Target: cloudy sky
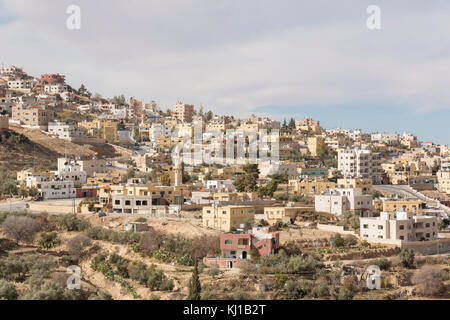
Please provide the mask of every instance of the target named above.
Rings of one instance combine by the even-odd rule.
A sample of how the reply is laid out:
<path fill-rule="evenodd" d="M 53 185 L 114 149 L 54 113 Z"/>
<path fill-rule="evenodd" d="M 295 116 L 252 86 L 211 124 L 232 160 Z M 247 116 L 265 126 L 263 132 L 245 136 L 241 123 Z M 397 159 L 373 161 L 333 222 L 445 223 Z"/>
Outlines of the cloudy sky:
<path fill-rule="evenodd" d="M 250 114 L 268 115 L 274 118 L 313 116 L 327 128 L 341 127 L 374 131 L 414 132 L 420 139 L 450 144 L 450 88 L 450 0 L 423 1 L 419 0 L 342 0 L 338 1 L 262 0 L 70 0 L 0 0 L 0 60 L 6 65 L 19 65 L 36 77 L 43 73 L 61 73 L 67 76 L 68 83 L 77 88 L 83 82 L 90 91 L 108 97 L 119 94 L 159 102 L 163 110 L 179 101 L 200 105 L 219 114 L 242 116 Z M 371 31 L 366 28 L 367 7 L 374 4 L 381 8 L 381 30 Z M 66 8 L 73 3 L 81 8 L 81 30 L 68 30 Z"/>

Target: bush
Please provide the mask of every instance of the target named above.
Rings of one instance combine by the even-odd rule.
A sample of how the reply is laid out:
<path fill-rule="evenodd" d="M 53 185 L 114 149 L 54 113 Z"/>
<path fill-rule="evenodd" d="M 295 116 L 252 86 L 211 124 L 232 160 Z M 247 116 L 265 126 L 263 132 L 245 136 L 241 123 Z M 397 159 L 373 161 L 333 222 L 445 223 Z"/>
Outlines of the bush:
<path fill-rule="evenodd" d="M 402 266 L 406 268 L 410 269 L 414 267 L 414 263 L 415 255 L 413 250 L 411 249 L 402 249 L 399 256 L 400 257 Z"/>
<path fill-rule="evenodd" d="M 91 239 L 85 235 L 77 235 L 72 238 L 68 241 L 67 246 L 69 254 L 77 258 L 80 258 L 83 253 L 85 248 L 91 245 Z"/>
<path fill-rule="evenodd" d="M 71 232 L 72 231 L 83 231 L 89 228 L 90 226 L 89 222 L 85 220 L 80 218 L 75 214 L 67 214 L 59 217 L 58 222 L 59 226 L 67 231 Z"/>
<path fill-rule="evenodd" d="M 285 289 L 285 294 L 287 299 L 292 300 L 297 300 L 301 299 L 307 295 L 307 291 L 303 288 L 301 286 L 299 282 L 297 281 L 290 280 L 286 282 Z"/>
<path fill-rule="evenodd" d="M 148 220 L 144 217 L 140 217 L 138 218 L 134 221 L 141 223 L 146 223 L 147 221 Z"/>
<path fill-rule="evenodd" d="M 337 297 L 337 300 L 352 300 L 354 296 L 354 294 L 352 291 L 345 287 L 341 287 L 339 290 Z"/>
<path fill-rule="evenodd" d="M 44 232 L 40 234 L 40 238 L 38 243 L 39 245 L 40 246 L 45 249 L 49 249 L 59 245 L 61 242 L 59 238 L 58 237 L 56 232 L 52 232 L 48 233 Z"/>
<path fill-rule="evenodd" d="M 17 300 L 18 296 L 18 294 L 15 285 L 4 280 L 0 280 L 0 300 Z"/>
<path fill-rule="evenodd" d="M 94 294 L 89 297 L 89 300 L 113 300 L 112 295 L 108 292 L 104 290 L 100 290 L 95 294 Z"/>
<path fill-rule="evenodd" d="M 135 262 L 131 265 L 130 270 L 130 275 L 131 279 L 137 281 L 141 284 L 143 285 L 147 285 L 148 279 L 147 266 L 142 262 Z"/>
<path fill-rule="evenodd" d="M 173 290 L 174 286 L 173 280 L 167 278 L 163 272 L 164 271 L 156 269 L 156 266 L 152 265 L 148 272 L 148 277 L 147 286 L 150 290 L 155 291 L 169 291 Z"/>
<path fill-rule="evenodd" d="M 217 265 L 213 265 L 208 269 L 207 274 L 213 277 L 214 277 L 220 274 L 220 270 L 218 266 Z"/>
<path fill-rule="evenodd" d="M 388 259 L 384 258 L 379 258 L 381 259 L 377 259 L 371 262 L 372 265 L 375 265 L 379 267 L 381 271 L 382 270 L 387 271 L 391 268 L 392 264 Z"/>
<path fill-rule="evenodd" d="M 413 284 L 417 286 L 417 289 L 419 293 L 425 296 L 432 296 L 437 294 L 441 292 L 444 288 L 443 280 L 444 276 L 444 272 L 439 267 L 430 265 L 425 265 L 415 272 L 412 278 Z"/>
<path fill-rule="evenodd" d="M 34 241 L 35 235 L 38 230 L 38 228 L 35 222 L 32 218 L 24 216 L 15 216 L 9 215 L 5 220 L 2 225 L 3 232 L 9 237 L 13 239 L 18 243 L 22 241 L 26 243 L 30 243 Z"/>

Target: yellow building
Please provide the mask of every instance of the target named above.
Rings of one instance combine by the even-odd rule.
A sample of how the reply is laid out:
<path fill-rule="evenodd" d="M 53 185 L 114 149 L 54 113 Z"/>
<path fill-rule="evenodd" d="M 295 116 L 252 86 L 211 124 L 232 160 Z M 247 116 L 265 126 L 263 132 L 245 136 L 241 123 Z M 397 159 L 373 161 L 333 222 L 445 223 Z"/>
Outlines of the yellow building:
<path fill-rule="evenodd" d="M 203 227 L 211 228 L 221 230 L 227 232 L 237 229 L 241 228 L 241 225 L 245 225 L 247 223 L 253 223 L 254 221 L 255 208 L 252 206 L 208 206 L 203 208 Z"/>
<path fill-rule="evenodd" d="M 427 203 L 421 200 L 405 200 L 401 199 L 397 200 L 393 200 L 383 199 L 383 210 L 381 211 L 388 212 L 396 212 L 402 209 L 407 212 L 417 212 L 423 209 L 425 209 Z"/>
<path fill-rule="evenodd" d="M 302 213 L 306 209 L 299 207 L 264 207 L 264 218 L 270 225 L 274 225 L 279 222 L 288 223 L 288 222 L 293 223 L 298 215 Z"/>
<path fill-rule="evenodd" d="M 351 188 L 356 189 L 354 188 L 359 188 L 363 189 L 363 193 L 369 191 L 372 186 L 372 179 L 368 178 L 343 178 L 337 180 L 337 186 L 340 188 Z"/>
<path fill-rule="evenodd" d="M 289 180 L 289 189 L 290 193 L 301 194 L 307 196 L 313 196 L 322 194 L 324 192 L 329 192 L 329 190 L 336 187 L 336 183 L 328 181 L 312 180 L 296 181 L 298 180 Z"/>

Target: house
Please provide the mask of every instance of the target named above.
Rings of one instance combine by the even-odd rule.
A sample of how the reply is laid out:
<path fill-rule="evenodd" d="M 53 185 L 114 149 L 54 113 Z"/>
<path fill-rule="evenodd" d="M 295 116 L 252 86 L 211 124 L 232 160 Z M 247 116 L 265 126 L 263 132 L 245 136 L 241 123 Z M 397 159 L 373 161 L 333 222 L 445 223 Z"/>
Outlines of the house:
<path fill-rule="evenodd" d="M 75 132 L 75 128 L 73 125 L 69 125 L 63 122 L 55 121 L 48 123 L 48 130 L 49 134 L 56 137 L 60 139 L 68 140 L 73 136 Z"/>
<path fill-rule="evenodd" d="M 220 236 L 220 241 L 221 257 L 205 257 L 203 261 L 205 265 L 210 266 L 215 265 L 221 268 L 238 268 L 244 260 L 251 260 L 251 252 L 252 248 L 256 249 L 259 256 L 269 256 L 274 254 L 278 250 L 280 243 L 279 233 L 269 233 L 270 229 L 262 227 L 263 228 L 255 227 L 248 233 L 225 233 Z"/>
<path fill-rule="evenodd" d="M 376 243 L 391 244 L 400 245 L 404 242 L 411 241 L 436 240 L 438 236 L 438 222 L 437 217 L 431 216 L 424 216 L 416 215 L 412 212 L 400 211 L 395 212 L 381 212 L 379 217 L 360 217 L 360 233 L 361 239 L 369 242 Z"/>
<path fill-rule="evenodd" d="M 203 227 L 209 227 L 215 229 L 221 230 L 227 232 L 241 228 L 247 223 L 253 223 L 254 219 L 255 209 L 253 206 L 233 206 L 207 206 L 203 208 L 203 212 L 202 216 L 203 222 Z"/>
<path fill-rule="evenodd" d="M 338 149 L 338 168 L 343 174 L 344 178 L 371 178 L 375 184 L 381 182 L 381 178 L 382 172 L 380 156 L 374 153 L 369 150 L 362 150 L 358 148 L 352 149 Z"/>
<path fill-rule="evenodd" d="M 347 211 L 364 211 L 373 210 L 372 195 L 364 195 L 361 188 L 350 189 L 340 188 L 331 189 L 329 193 L 325 193 L 321 195 L 315 195 L 315 210 L 318 212 L 324 212 L 333 214 L 337 215 L 341 215 Z"/>

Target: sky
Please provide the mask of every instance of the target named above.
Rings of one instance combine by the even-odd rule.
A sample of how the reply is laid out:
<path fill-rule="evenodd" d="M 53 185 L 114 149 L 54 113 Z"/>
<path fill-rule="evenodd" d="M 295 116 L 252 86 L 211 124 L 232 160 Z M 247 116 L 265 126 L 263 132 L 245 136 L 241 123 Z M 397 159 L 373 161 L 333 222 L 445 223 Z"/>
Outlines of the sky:
<path fill-rule="evenodd" d="M 338 127 L 383 132 L 413 132 L 422 140 L 450 144 L 450 131 L 447 124 L 450 114 L 450 36 L 450 0 L 423 1 L 419 0 L 342 0 L 338 1 L 264 0 L 127 0 L 0 0 L 0 62 L 23 67 L 29 74 L 56 73 L 66 74 L 67 83 L 77 88 L 83 83 L 92 92 L 108 98 L 119 94 L 140 99 L 157 101 L 163 111 L 179 100 L 218 114 L 239 117 L 255 114 L 277 119 L 310 116 L 318 120 L 328 129 Z M 66 26 L 68 5 L 78 5 L 81 10 L 81 30 L 69 30 Z M 381 30 L 369 30 L 365 24 L 369 16 L 366 11 L 370 4 L 381 8 Z"/>

